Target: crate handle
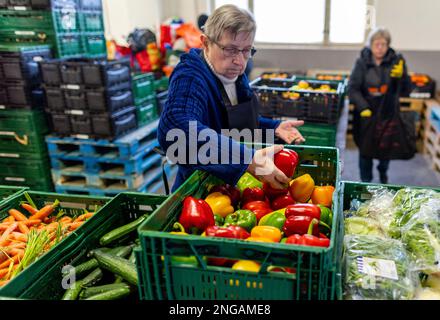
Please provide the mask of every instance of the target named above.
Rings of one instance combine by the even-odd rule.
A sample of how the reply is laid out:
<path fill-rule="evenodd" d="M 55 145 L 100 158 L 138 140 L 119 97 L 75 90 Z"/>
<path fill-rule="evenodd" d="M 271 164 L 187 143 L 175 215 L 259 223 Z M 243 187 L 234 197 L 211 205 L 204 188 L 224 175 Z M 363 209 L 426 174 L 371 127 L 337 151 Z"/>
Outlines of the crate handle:
<path fill-rule="evenodd" d="M 168 196 L 170 195 L 170 191 L 167 174 L 165 168 L 166 163 L 167 165 L 167 160 L 165 156 L 166 156 L 165 152 L 159 147 L 154 147 L 153 150 L 155 152 L 165 158 L 162 161 L 161 167 L 162 169 L 162 177 L 164 185 L 165 190 L 165 194 Z"/>
<path fill-rule="evenodd" d="M 23 135 L 23 138 L 19 138 L 21 137 L 15 132 L 0 132 L 0 135 L 7 136 L 13 136 L 17 142 L 18 142 L 23 145 L 27 146 L 29 143 L 29 139 L 27 135 Z"/>

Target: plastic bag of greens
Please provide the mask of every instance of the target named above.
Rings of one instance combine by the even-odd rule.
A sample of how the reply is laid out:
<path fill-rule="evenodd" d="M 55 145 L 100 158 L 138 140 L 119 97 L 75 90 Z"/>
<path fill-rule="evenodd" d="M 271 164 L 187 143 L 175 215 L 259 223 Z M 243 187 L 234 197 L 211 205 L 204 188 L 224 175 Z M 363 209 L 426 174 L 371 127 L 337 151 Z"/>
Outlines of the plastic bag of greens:
<path fill-rule="evenodd" d="M 431 198 L 419 207 L 418 212 L 412 213 L 411 217 L 401 228 L 401 238 L 413 262 L 415 269 L 426 274 L 436 273 L 440 272 L 440 199 L 435 198 Z"/>
<path fill-rule="evenodd" d="M 405 300 L 414 298 L 415 290 L 419 287 L 419 281 L 416 274 L 412 271 L 409 259 L 402 243 L 397 240 L 374 236 L 354 235 L 349 235 L 344 238 L 344 263 L 345 285 L 344 295 L 347 300 Z"/>
<path fill-rule="evenodd" d="M 374 219 L 366 217 L 350 217 L 345 219 L 344 223 L 345 225 L 345 235 L 370 235 L 383 237 L 387 237 L 386 233 L 378 221 Z"/>

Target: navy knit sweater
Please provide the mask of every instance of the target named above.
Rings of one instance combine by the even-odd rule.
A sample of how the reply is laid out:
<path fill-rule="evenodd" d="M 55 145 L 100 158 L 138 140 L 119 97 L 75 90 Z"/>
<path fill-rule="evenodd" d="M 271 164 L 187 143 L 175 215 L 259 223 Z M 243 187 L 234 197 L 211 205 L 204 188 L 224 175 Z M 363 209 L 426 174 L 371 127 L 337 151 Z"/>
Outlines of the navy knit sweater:
<path fill-rule="evenodd" d="M 255 151 L 221 134 L 221 129 L 228 129 L 226 108 L 224 104 L 216 77 L 202 58 L 200 49 L 191 49 L 189 53 L 182 55 L 180 63 L 176 67 L 170 78 L 168 99 L 161 115 L 158 131 L 158 139 L 162 149 L 166 152 L 170 146 L 184 152 L 179 155 L 179 161 L 182 156 L 187 159 L 185 164 L 179 163 L 177 178 L 172 189 L 174 191 L 196 170 L 206 171 L 218 177 L 227 183 L 235 185 L 246 170 L 254 155 Z M 244 75 L 239 77 L 236 84 L 238 102 L 242 103 L 250 100 L 252 93 L 247 77 Z M 259 125 L 261 129 L 276 129 L 281 122 L 259 117 Z M 199 151 L 213 159 L 218 159 L 217 163 L 203 163 L 196 158 Z M 186 134 L 186 140 L 181 140 L 174 135 L 174 129 L 179 129 Z M 190 130 L 189 122 L 196 124 L 197 130 Z M 225 156 L 231 165 L 221 161 Z M 216 147 L 210 149 L 213 153 L 209 152 L 208 144 Z M 204 136 L 199 136 L 200 130 L 204 130 Z M 170 137 L 166 139 L 169 132 Z"/>

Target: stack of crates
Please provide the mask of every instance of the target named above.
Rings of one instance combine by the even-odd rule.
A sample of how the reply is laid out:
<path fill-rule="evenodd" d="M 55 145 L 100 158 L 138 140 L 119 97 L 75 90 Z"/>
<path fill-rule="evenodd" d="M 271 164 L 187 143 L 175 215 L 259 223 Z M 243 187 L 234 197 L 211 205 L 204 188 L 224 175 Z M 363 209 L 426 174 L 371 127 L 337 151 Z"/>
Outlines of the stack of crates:
<path fill-rule="evenodd" d="M 50 45 L 53 49 L 56 57 L 61 58 L 74 57 L 105 58 L 107 54 L 104 32 L 103 16 L 101 0 L 2 0 L 0 4 L 0 43 L 7 44 L 34 45 Z"/>
<path fill-rule="evenodd" d="M 146 192 L 157 191 L 163 175 L 162 166 L 162 156 L 154 150 L 158 147 L 157 134 L 158 120 L 152 123 L 142 127 L 137 130 L 114 141 L 93 139 L 63 138 L 52 136 L 46 138 L 50 156 L 52 169 L 52 176 L 57 192 L 64 193 L 105 196 L 114 196 L 120 193 L 129 191 Z M 166 176 L 171 176 L 171 167 L 165 167 Z"/>
<path fill-rule="evenodd" d="M 132 82 L 132 87 L 138 122 L 139 127 L 146 125 L 152 122 L 158 118 L 158 111 L 156 94 L 155 89 L 155 78 L 153 73 L 141 73 L 133 75 Z"/>
<path fill-rule="evenodd" d="M 46 111 L 52 125 L 52 133 L 61 136 L 104 139 L 112 140 L 137 129 L 136 115 L 131 84 L 131 74 L 129 59 L 112 61 L 87 59 L 70 59 L 68 60 L 55 60 L 45 61 L 40 64 L 47 103 Z"/>
<path fill-rule="evenodd" d="M 41 87 L 41 79 L 38 67 L 39 61 L 50 58 L 51 52 L 49 47 L 24 47 L 0 46 L 0 172 L 0 185 L 26 186 L 34 190 L 45 191 L 51 191 L 53 187 L 50 175 L 50 164 L 44 138 L 49 131 L 43 110 L 44 96 Z"/>

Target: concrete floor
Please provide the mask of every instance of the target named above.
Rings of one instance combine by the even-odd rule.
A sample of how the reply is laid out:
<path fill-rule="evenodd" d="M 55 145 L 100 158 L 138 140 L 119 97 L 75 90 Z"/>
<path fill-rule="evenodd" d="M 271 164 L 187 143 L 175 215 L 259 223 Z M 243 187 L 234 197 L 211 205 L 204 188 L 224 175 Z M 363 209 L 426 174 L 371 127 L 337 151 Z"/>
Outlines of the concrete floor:
<path fill-rule="evenodd" d="M 432 169 L 430 164 L 423 154 L 418 153 L 413 159 L 402 161 L 399 160 L 391 161 L 388 174 L 389 184 L 413 186 L 440 187 L 440 174 Z M 359 154 L 357 148 L 351 140 L 348 140 L 347 142 L 345 151 L 341 152 L 341 159 L 343 163 L 342 180 L 349 181 L 360 181 L 360 176 L 358 164 L 358 160 Z M 379 183 L 379 177 L 376 167 L 378 163 L 375 159 L 373 175 L 374 176 L 373 183 Z"/>

